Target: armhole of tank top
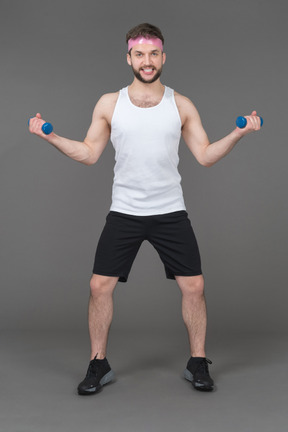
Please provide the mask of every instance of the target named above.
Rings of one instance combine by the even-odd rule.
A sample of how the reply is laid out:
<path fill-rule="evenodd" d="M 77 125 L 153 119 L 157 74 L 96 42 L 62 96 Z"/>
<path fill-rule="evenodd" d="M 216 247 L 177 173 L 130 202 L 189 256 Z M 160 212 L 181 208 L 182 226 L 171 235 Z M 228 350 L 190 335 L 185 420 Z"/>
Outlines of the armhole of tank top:
<path fill-rule="evenodd" d="M 119 93 L 114 109 L 111 120 L 111 127 L 112 129 L 113 125 L 114 116 L 116 112 L 117 107 L 119 103 L 120 98 L 123 93 L 122 89 L 123 90 L 122 88 L 119 92 Z"/>
<path fill-rule="evenodd" d="M 172 97 L 173 104 L 175 109 L 176 110 L 179 121 L 180 127 L 180 131 L 182 131 L 182 122 L 178 107 L 177 106 L 175 99 L 175 93 L 173 89 L 171 89 Z"/>

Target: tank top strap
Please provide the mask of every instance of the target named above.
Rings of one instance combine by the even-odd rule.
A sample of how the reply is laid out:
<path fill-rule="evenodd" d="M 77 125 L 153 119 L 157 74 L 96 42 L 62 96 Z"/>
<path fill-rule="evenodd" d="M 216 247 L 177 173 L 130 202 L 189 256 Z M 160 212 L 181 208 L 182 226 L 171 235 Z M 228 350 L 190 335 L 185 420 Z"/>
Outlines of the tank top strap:
<path fill-rule="evenodd" d="M 164 95 L 165 98 L 169 98 L 174 97 L 174 90 L 172 88 L 165 86 L 165 90 Z"/>

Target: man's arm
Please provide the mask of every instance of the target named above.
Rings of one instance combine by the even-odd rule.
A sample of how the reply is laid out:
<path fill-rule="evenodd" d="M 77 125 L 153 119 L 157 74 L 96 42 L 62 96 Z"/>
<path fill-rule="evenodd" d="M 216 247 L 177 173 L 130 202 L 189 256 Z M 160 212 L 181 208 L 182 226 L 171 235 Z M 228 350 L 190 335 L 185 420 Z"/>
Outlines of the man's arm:
<path fill-rule="evenodd" d="M 202 124 L 198 111 L 190 100 L 180 95 L 175 95 L 176 101 L 182 122 L 182 135 L 187 145 L 199 163 L 205 166 L 209 167 L 216 163 L 229 153 L 243 136 L 260 129 L 260 119 L 257 115 L 256 111 L 253 111 L 251 115 L 246 117 L 247 121 L 247 125 L 245 128 L 241 129 L 237 127 L 228 135 L 216 142 L 210 144 L 209 140 Z"/>
<path fill-rule="evenodd" d="M 87 165 L 91 165 L 97 162 L 105 148 L 109 140 L 111 125 L 111 121 L 115 105 L 118 97 L 118 93 L 112 93 L 102 96 L 96 105 L 93 114 L 91 125 L 83 142 L 72 140 L 52 133 L 48 135 L 44 134 L 41 129 L 44 121 L 39 113 L 34 118 L 30 119 L 29 126 L 29 131 L 47 141 L 68 157 Z"/>

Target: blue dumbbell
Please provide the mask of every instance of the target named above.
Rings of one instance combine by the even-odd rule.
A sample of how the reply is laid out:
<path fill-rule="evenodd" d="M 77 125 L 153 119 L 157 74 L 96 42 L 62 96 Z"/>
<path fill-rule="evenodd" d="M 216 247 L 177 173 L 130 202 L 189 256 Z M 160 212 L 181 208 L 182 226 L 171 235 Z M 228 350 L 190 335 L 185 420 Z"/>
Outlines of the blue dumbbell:
<path fill-rule="evenodd" d="M 245 117 L 241 116 L 239 116 L 238 118 L 237 116 L 236 123 L 237 127 L 241 128 L 241 129 L 246 127 L 247 123 L 247 119 Z M 261 122 L 260 124 L 262 128 L 263 123 L 263 119 L 264 118 L 260 117 L 260 121 Z"/>
<path fill-rule="evenodd" d="M 47 122 L 46 122 L 42 125 L 42 129 L 41 127 L 43 133 L 47 135 L 48 135 L 53 131 L 53 127 L 51 123 Z M 28 126 L 29 126 L 30 120 L 29 118 L 28 122 Z"/>

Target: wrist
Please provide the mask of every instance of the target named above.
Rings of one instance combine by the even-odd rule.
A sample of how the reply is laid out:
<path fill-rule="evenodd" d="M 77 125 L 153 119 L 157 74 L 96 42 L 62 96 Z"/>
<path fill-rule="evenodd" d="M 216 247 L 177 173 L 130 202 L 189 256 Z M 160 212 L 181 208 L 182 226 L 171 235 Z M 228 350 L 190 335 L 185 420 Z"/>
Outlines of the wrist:
<path fill-rule="evenodd" d="M 237 127 L 231 132 L 232 137 L 236 140 L 237 143 L 244 135 L 243 130 Z"/>
<path fill-rule="evenodd" d="M 54 145 L 58 146 L 57 145 L 59 142 L 61 138 L 53 132 L 51 133 L 45 137 L 48 142 L 53 145 Z"/>

